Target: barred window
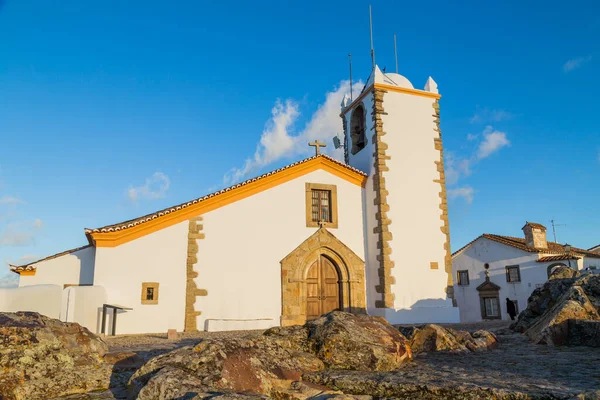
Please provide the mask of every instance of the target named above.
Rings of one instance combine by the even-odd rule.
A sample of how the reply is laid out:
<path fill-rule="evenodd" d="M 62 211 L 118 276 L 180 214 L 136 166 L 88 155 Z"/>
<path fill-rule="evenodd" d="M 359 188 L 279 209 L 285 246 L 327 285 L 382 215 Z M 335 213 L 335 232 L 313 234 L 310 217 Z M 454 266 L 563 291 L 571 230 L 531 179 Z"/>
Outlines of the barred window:
<path fill-rule="evenodd" d="M 514 283 L 521 282 L 520 271 L 520 269 L 518 265 L 516 266 L 507 266 L 506 269 L 506 276 L 507 282 L 512 283 Z"/>
<path fill-rule="evenodd" d="M 331 213 L 331 192 L 328 190 L 321 190 L 313 189 L 311 194 L 312 196 L 312 222 L 332 222 Z"/>
<path fill-rule="evenodd" d="M 463 286 L 469 285 L 469 279 L 468 270 L 459 270 L 461 271 L 457 271 L 457 279 L 458 285 Z"/>

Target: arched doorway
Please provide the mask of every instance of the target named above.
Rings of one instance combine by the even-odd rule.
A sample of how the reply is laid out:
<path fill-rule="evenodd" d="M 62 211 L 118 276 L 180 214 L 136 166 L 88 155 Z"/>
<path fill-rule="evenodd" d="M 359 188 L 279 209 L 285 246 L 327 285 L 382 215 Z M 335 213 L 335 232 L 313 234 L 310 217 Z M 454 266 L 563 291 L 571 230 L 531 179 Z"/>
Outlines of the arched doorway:
<path fill-rule="evenodd" d="M 322 310 L 337 309 L 354 313 L 366 313 L 365 262 L 325 228 L 321 227 L 281 261 L 282 301 L 281 325 L 285 326 L 305 324 L 310 311 L 311 317 L 321 315 Z M 307 311 L 309 290 L 314 303 L 318 304 L 311 304 L 312 310 Z M 326 294 L 320 294 L 319 283 L 324 279 Z M 337 303 L 334 293 L 337 286 Z M 324 300 L 315 298 L 320 296 L 325 296 Z M 322 265 L 327 265 L 324 273 Z M 325 304 L 321 305 L 322 300 Z"/>
<path fill-rule="evenodd" d="M 309 320 L 317 318 L 329 312 L 340 309 L 340 296 L 342 292 L 339 269 L 332 260 L 321 254 L 312 264 L 307 270 L 306 281 L 306 319 Z"/>
<path fill-rule="evenodd" d="M 554 271 L 556 269 L 559 267 L 566 267 L 568 266 L 563 263 L 555 263 L 549 266 L 548 265 L 547 271 L 548 279 Z"/>

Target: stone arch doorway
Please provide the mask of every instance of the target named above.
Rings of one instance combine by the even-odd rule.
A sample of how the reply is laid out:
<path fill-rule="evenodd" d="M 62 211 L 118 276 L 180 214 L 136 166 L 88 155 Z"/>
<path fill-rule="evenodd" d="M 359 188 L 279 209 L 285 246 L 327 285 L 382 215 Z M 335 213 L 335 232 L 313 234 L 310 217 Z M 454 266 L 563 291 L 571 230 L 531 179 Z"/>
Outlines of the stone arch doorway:
<path fill-rule="evenodd" d="M 282 293 L 282 307 L 281 326 L 304 324 L 310 318 L 320 316 L 319 312 L 334 307 L 340 310 L 356 313 L 366 313 L 365 266 L 364 261 L 332 234 L 323 226 L 281 261 Z M 319 289 L 318 283 L 319 279 L 324 279 Z M 337 288 L 337 305 L 335 301 L 335 288 Z M 323 285 L 327 286 L 323 294 Z M 316 299 L 320 296 L 326 299 Z M 309 306 L 309 293 L 311 298 Z"/>
<path fill-rule="evenodd" d="M 340 297 L 343 292 L 343 288 L 341 284 L 339 269 L 335 263 L 326 256 L 322 254 L 313 262 L 307 270 L 306 279 L 306 319 L 309 320 L 317 318 L 322 315 L 335 310 L 339 310 L 341 302 Z"/>

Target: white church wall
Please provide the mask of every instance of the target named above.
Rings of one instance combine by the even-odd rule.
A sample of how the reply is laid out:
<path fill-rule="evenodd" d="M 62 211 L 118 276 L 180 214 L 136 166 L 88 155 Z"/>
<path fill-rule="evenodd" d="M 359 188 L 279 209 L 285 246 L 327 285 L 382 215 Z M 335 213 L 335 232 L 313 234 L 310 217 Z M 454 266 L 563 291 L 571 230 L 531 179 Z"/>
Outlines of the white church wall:
<path fill-rule="evenodd" d="M 440 184 L 433 181 L 439 179 L 436 162 L 440 157 L 439 151 L 435 149 L 434 140 L 437 136 L 433 115 L 434 98 L 390 91 L 383 96 L 383 104 L 386 114 L 382 115 L 383 129 L 386 133 L 384 140 L 388 146 L 387 153 L 391 158 L 385 162 L 390 170 L 384 172 L 388 194 L 387 201 L 390 206 L 388 216 L 391 220 L 390 231 L 394 237 L 390 243 L 392 250 L 391 258 L 395 263 L 392 273 L 396 282 L 392 287 L 395 297 L 395 310 L 386 310 L 386 318 L 395 323 L 428 322 L 452 322 L 458 320 L 458 311 L 446 297 L 447 275 L 444 265 L 446 235 L 441 231 L 442 224 L 440 204 Z M 431 262 L 437 263 L 438 269 L 431 269 Z"/>
<path fill-rule="evenodd" d="M 10 312 L 27 311 L 36 312 L 52 318 L 59 318 L 61 308 L 62 286 L 46 284 L 48 285 L 33 285 L 25 287 L 13 288 L 6 288 L 0 289 L 0 312 Z"/>
<path fill-rule="evenodd" d="M 502 319 L 510 319 L 506 309 L 506 297 L 518 301 L 518 308 L 520 312 L 527 307 L 527 300 L 537 285 L 542 284 L 547 281 L 547 268 L 551 263 L 537 263 L 538 254 L 525 252 L 515 248 L 484 238 L 479 238 L 471 246 L 453 258 L 454 290 L 455 296 L 460 312 L 461 322 L 475 322 L 482 321 L 479 293 L 476 288 L 485 281 L 485 273 L 484 264 L 489 263 L 490 282 L 500 286 L 499 299 Z M 520 265 L 521 283 L 509 283 L 506 279 L 506 268 L 510 265 Z M 458 270 L 468 270 L 470 282 L 468 286 L 457 285 L 456 276 Z"/>
<path fill-rule="evenodd" d="M 60 320 L 66 322 L 75 322 L 87 328 L 92 332 L 97 334 L 101 332 L 101 320 L 102 306 L 107 300 L 107 294 L 105 288 L 98 286 L 71 286 L 63 290 L 60 314 Z M 108 329 L 108 322 L 106 327 Z"/>
<path fill-rule="evenodd" d="M 92 284 L 95 264 L 95 247 L 90 246 L 77 251 L 54 258 L 39 262 L 34 264 L 36 268 L 35 275 L 20 275 L 19 287 L 43 284 L 53 284 L 62 286 L 67 285 Z"/>
<path fill-rule="evenodd" d="M 338 228 L 329 230 L 364 260 L 364 247 L 362 213 L 362 188 L 322 170 L 318 170 L 265 191 L 202 215 L 205 238 L 197 241 L 199 246 L 195 268 L 199 275 L 196 279 L 197 287 L 208 290 L 208 295 L 196 299 L 195 308 L 202 313 L 198 318 L 198 328 L 212 330 L 258 329 L 279 325 L 282 310 L 281 297 L 281 266 L 280 261 L 314 233 L 318 229 L 306 227 L 305 204 L 305 182 L 337 185 L 338 211 Z"/>
<path fill-rule="evenodd" d="M 186 221 L 141 237 L 115 247 L 99 247 L 96 252 L 96 264 L 94 284 L 106 288 L 107 296 L 107 303 L 133 308 L 132 310 L 117 314 L 117 334 L 165 332 L 169 329 L 183 330 L 184 324 L 186 281 L 186 269 L 188 222 Z M 143 282 L 159 282 L 158 304 L 141 304 Z"/>

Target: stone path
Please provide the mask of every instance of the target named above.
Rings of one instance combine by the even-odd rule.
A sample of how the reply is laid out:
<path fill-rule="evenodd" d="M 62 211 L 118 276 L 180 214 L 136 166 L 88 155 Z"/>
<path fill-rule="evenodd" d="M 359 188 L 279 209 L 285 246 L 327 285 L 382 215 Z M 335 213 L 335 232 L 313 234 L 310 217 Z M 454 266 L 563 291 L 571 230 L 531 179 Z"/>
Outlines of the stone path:
<path fill-rule="evenodd" d="M 330 385 L 349 392 L 358 387 L 375 387 L 402 388 L 403 396 L 398 398 L 416 398 L 409 390 L 416 385 L 425 386 L 435 390 L 451 387 L 472 390 L 473 398 L 480 398 L 476 393 L 490 389 L 492 397 L 504 394 L 511 398 L 567 399 L 582 392 L 600 390 L 600 348 L 574 347 L 551 347 L 531 344 L 521 334 L 499 334 L 500 345 L 495 349 L 486 353 L 460 355 L 444 353 L 422 354 L 404 368 L 392 373 L 374 373 L 339 371 L 330 371 L 314 374 L 316 380 L 327 381 Z M 178 341 L 168 341 L 165 335 L 148 335 L 122 336 L 106 339 L 112 351 L 133 351 L 146 359 L 182 346 L 195 344 L 206 338 L 259 335 L 261 331 L 200 333 L 184 336 Z M 65 397 L 72 400 L 101 400 L 125 398 L 124 388 L 115 387 L 113 391 Z M 483 327 L 459 325 L 453 327 L 477 331 Z M 493 328 L 505 328 L 508 323 L 499 323 Z M 127 376 L 122 376 L 116 383 L 127 382 Z M 498 333 L 505 333 L 507 329 L 499 329 Z M 376 394 L 372 393 L 359 393 L 355 394 Z"/>
<path fill-rule="evenodd" d="M 600 348 L 564 347 L 555 348 L 542 345 L 533 345 L 523 336 L 519 334 L 499 335 L 500 345 L 490 352 L 459 355 L 444 353 L 421 354 L 410 364 L 398 371 L 391 373 L 322 372 L 313 374 L 318 382 L 328 382 L 343 391 L 363 386 L 372 388 L 375 383 L 380 387 L 408 387 L 417 385 L 426 386 L 433 391 L 446 387 L 455 387 L 474 390 L 478 388 L 497 390 L 500 395 L 503 391 L 507 396 L 511 394 L 528 398 L 568 399 L 580 393 L 600 389 Z M 420 389 L 415 387 L 415 393 L 420 393 Z"/>

